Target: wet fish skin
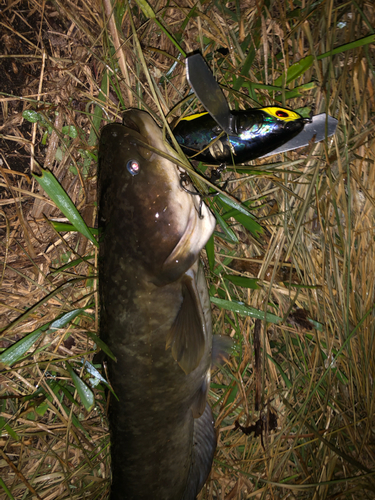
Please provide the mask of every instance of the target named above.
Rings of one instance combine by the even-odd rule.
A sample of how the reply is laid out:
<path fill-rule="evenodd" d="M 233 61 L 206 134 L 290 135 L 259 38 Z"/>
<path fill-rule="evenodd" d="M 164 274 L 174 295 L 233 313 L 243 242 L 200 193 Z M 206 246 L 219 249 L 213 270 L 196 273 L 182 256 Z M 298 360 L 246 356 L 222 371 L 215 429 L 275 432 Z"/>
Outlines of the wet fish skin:
<path fill-rule="evenodd" d="M 139 140 L 174 156 L 172 149 L 163 142 L 161 130 L 147 113 L 132 109 L 124 114 L 124 124 L 108 124 L 102 131 L 99 149 L 99 223 L 103 230 L 99 254 L 100 298 L 101 307 L 100 324 L 101 336 L 116 356 L 117 362 L 108 360 L 109 378 L 118 399 L 111 397 L 109 416 L 111 436 L 112 473 L 111 500 L 193 500 L 203 485 L 211 467 L 216 442 L 211 411 L 206 401 L 210 375 L 212 340 L 210 302 L 202 268 L 199 264 L 199 253 L 213 232 L 215 219 L 207 207 L 203 205 L 203 219 L 198 214 L 199 197 L 189 194 L 180 187 L 180 172 L 177 166 L 141 145 Z M 135 161 L 139 168 L 137 175 L 132 175 L 127 168 L 129 161 Z"/>

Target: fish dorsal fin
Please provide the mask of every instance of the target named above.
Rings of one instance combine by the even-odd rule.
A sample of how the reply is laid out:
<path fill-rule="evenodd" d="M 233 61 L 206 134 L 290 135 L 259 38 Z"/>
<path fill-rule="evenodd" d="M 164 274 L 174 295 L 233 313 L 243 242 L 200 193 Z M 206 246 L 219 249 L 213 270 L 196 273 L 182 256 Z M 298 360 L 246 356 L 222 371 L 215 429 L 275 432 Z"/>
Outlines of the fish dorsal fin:
<path fill-rule="evenodd" d="M 199 364 L 205 349 L 205 326 L 203 313 L 196 285 L 192 277 L 186 273 L 182 280 L 182 291 L 183 301 L 175 320 L 169 332 L 166 343 L 166 349 L 171 348 L 172 356 L 179 364 L 185 373 L 188 374 L 194 370 Z"/>

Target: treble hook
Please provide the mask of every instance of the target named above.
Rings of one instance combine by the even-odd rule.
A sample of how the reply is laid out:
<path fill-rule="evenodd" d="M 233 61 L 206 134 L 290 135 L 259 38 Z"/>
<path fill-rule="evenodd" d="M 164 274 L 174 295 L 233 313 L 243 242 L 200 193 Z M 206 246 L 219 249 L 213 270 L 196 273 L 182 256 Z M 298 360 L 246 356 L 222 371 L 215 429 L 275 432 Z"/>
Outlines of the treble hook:
<path fill-rule="evenodd" d="M 198 211 L 199 218 L 202 219 L 205 217 L 202 215 L 203 199 L 201 195 L 198 191 L 192 191 L 186 188 L 187 187 L 183 184 L 190 180 L 189 176 L 185 173 L 180 173 L 180 185 L 182 189 L 186 192 L 191 195 L 200 196 L 200 201 Z"/>
<path fill-rule="evenodd" d="M 200 195 L 200 193 L 196 191 L 192 191 L 186 188 L 184 184 L 185 183 L 189 182 L 190 180 L 189 176 L 185 173 L 180 173 L 180 185 L 183 190 L 188 193 L 192 195 Z"/>
<path fill-rule="evenodd" d="M 221 174 L 226 168 L 226 164 L 224 163 L 222 164 L 220 164 L 220 166 L 214 169 L 212 169 L 210 178 L 209 180 L 213 183 L 218 182 L 216 181 L 220 180 Z"/>
<path fill-rule="evenodd" d="M 209 193 L 203 196 L 199 192 L 190 190 L 183 184 L 190 181 L 190 179 L 186 172 L 180 172 L 180 185 L 183 190 L 189 194 L 194 195 L 200 196 L 200 201 L 198 213 L 200 219 L 203 219 L 202 210 L 204 199 L 210 197 L 215 197 L 220 193 L 218 192 Z M 222 171 L 226 169 L 226 164 L 222 164 L 216 168 L 211 171 L 210 182 L 215 183 L 220 179 Z M 225 189 L 228 183 L 228 179 L 224 184 L 222 189 Z"/>

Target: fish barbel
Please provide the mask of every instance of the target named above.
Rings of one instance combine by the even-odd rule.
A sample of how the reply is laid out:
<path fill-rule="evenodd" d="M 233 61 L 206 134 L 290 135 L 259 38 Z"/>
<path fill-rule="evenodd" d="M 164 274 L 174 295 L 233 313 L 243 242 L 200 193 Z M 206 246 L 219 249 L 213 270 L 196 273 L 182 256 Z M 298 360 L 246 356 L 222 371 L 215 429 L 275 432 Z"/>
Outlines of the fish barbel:
<path fill-rule="evenodd" d="M 100 334 L 118 360 L 108 360 L 109 379 L 117 398 L 111 397 L 109 409 L 112 467 L 111 500 L 193 500 L 201 489 L 210 471 L 216 444 L 212 413 L 206 401 L 209 384 L 212 352 L 212 332 L 210 302 L 199 254 L 214 230 L 215 218 L 204 203 L 199 207 L 200 197 L 190 194 L 196 190 L 191 183 L 183 188 L 180 179 L 185 170 L 146 147 L 148 145 L 176 158 L 176 153 L 163 139 L 162 131 L 147 112 L 129 109 L 125 114 L 123 124 L 115 123 L 105 126 L 101 133 L 99 149 L 99 224 L 102 229 L 99 260 L 100 320 Z"/>

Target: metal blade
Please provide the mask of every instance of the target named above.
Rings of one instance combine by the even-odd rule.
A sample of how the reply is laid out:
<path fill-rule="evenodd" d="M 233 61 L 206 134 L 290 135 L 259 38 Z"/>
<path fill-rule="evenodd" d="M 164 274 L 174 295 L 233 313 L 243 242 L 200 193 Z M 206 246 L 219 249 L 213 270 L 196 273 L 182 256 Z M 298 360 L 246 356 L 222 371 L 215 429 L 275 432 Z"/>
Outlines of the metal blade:
<path fill-rule="evenodd" d="M 232 135 L 234 134 L 231 124 L 231 120 L 232 116 L 226 99 L 220 87 L 200 53 L 195 53 L 186 58 L 187 79 L 194 92 L 204 107 L 212 117 L 225 132 Z"/>
<path fill-rule="evenodd" d="M 313 138 L 316 143 L 321 141 L 333 135 L 336 131 L 338 120 L 330 116 L 327 117 L 326 112 L 312 117 L 312 123 L 307 123 L 299 134 L 289 141 L 280 147 L 265 155 L 262 157 L 265 157 L 284 152 L 292 150 L 309 145 L 309 143 Z M 327 135 L 326 132 L 326 119 L 327 121 Z"/>

